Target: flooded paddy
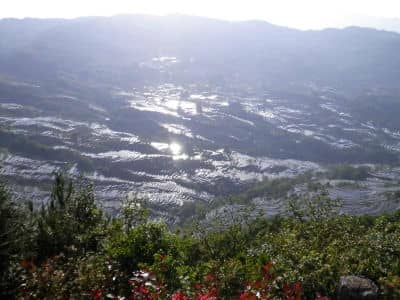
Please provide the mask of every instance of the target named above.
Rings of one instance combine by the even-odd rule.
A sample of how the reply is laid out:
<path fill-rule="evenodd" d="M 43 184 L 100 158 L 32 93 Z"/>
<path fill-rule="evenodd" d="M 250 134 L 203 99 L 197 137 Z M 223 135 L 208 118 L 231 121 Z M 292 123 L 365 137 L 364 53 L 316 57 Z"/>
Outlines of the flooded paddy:
<path fill-rule="evenodd" d="M 399 156 L 400 133 L 398 129 L 382 126 L 376 121 L 358 112 L 357 106 L 321 89 L 319 95 L 287 97 L 279 92 L 254 90 L 250 88 L 242 93 L 222 87 L 206 85 L 183 85 L 170 83 L 123 89 L 111 89 L 106 100 L 86 102 L 74 96 L 56 96 L 67 109 L 56 112 L 46 108 L 46 101 L 28 102 L 16 98 L 0 104 L 0 124 L 3 136 L 0 145 L 0 172 L 3 177 L 14 183 L 21 195 L 29 197 L 30 190 L 37 192 L 48 185 L 53 172 L 63 170 L 75 176 L 82 175 L 93 181 L 97 194 L 106 207 L 114 208 L 125 195 L 132 192 L 158 203 L 179 205 L 191 201 L 209 201 L 220 196 L 226 196 L 228 190 L 241 191 L 255 183 L 270 178 L 294 177 L 309 172 L 325 171 L 326 165 L 342 163 L 371 163 L 375 165 L 386 165 Z M 343 212 L 375 213 L 392 209 L 397 205 L 384 197 L 385 192 L 390 190 L 378 181 L 369 181 L 356 189 L 332 188 L 332 196 L 344 199 Z M 265 203 L 272 213 L 281 211 L 284 206 L 279 199 L 270 199 Z M 153 59 L 152 64 L 178 64 L 178 60 L 168 57 Z M 31 182 L 25 192 L 18 188 L 20 182 L 29 178 Z M 71 112 L 77 109 L 85 112 L 85 118 Z M 393 176 L 400 179 L 400 175 L 394 171 Z M 254 199 L 260 204 L 261 199 Z"/>

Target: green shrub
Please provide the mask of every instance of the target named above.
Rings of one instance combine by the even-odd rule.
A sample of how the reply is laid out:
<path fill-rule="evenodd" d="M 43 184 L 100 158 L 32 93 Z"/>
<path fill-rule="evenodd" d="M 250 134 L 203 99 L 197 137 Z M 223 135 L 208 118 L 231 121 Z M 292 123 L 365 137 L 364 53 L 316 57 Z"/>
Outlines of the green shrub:
<path fill-rule="evenodd" d="M 179 227 L 174 234 L 165 224 L 151 222 L 144 202 L 132 198 L 124 202 L 120 214 L 111 220 L 107 219 L 96 203 L 92 187 L 82 181 L 76 186 L 57 173 L 50 202 L 38 212 L 27 210 L 13 202 L 4 188 L 0 188 L 0 223 L 2 283 L 3 298 L 23 297 L 27 299 L 101 299 L 123 297 L 138 299 L 199 299 L 255 299 L 256 294 L 275 299 L 315 299 L 318 294 L 327 295 L 334 298 L 340 276 L 349 274 L 365 276 L 380 284 L 382 299 L 395 299 L 399 296 L 400 254 L 400 211 L 389 215 L 356 217 L 339 215 L 340 202 L 329 199 L 325 193 L 290 198 L 287 216 L 266 219 L 262 215 L 254 217 L 254 208 L 236 204 L 236 210 L 218 209 L 220 216 L 214 219 L 200 219 L 192 226 Z M 284 181 L 279 181 L 278 194 L 285 194 L 289 187 Z"/>
<path fill-rule="evenodd" d="M 328 173 L 328 178 L 333 179 L 355 180 L 359 181 L 360 180 L 364 180 L 368 178 L 369 176 L 370 168 L 366 166 L 355 167 L 350 165 L 341 165 L 331 168 L 331 169 Z"/>
<path fill-rule="evenodd" d="M 103 211 L 97 207 L 92 187 L 88 184 L 82 183 L 77 191 L 74 190 L 71 180 L 67 182 L 61 174 L 56 174 L 55 181 L 50 201 L 46 206 L 45 204 L 36 216 L 37 222 L 37 244 L 38 252 L 37 256 L 39 260 L 45 259 L 62 252 L 70 252 L 74 253 L 76 248 L 79 252 L 93 251 L 98 251 L 100 248 L 100 243 L 106 231 L 106 222 L 103 216 Z"/>

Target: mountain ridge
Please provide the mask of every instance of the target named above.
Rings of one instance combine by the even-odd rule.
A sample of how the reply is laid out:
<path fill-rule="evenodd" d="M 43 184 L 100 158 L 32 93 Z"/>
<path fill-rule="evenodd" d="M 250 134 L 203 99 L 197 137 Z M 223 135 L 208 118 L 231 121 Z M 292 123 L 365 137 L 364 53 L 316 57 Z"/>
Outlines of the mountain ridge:
<path fill-rule="evenodd" d="M 51 76 L 60 71 L 75 72 L 84 69 L 90 70 L 99 66 L 106 71 L 121 73 L 124 67 L 141 63 L 154 57 L 165 56 L 177 57 L 182 61 L 175 74 L 190 80 L 211 77 L 220 77 L 226 80 L 233 80 L 237 73 L 241 73 L 239 80 L 255 81 L 276 84 L 280 81 L 295 82 L 319 81 L 323 84 L 335 84 L 339 86 L 359 85 L 364 88 L 372 84 L 391 87 L 399 85 L 400 61 L 396 53 L 400 46 L 400 34 L 366 28 L 352 27 L 341 29 L 328 29 L 320 31 L 302 31 L 274 25 L 263 21 L 230 22 L 199 17 L 181 16 L 120 15 L 113 17 L 94 17 L 60 21 L 57 25 L 30 34 L 26 44 L 20 43 L 8 46 L 12 51 L 7 54 L 7 46 L 0 47 L 0 60 L 3 61 L 0 71 L 18 76 L 25 73 L 30 64 L 37 64 Z M 0 33 L 3 27 L 2 20 L 0 24 Z M 142 70 L 135 66 L 137 73 Z"/>

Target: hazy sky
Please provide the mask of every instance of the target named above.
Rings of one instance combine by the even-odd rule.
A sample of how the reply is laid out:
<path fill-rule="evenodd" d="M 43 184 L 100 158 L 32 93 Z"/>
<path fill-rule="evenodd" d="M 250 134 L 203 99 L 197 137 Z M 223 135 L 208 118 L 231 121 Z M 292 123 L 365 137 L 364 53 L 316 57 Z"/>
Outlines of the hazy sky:
<path fill-rule="evenodd" d="M 1 0 L 0 18 L 11 17 L 38 17 L 42 18 L 55 17 L 72 18 L 82 16 L 104 15 L 108 16 L 117 14 L 132 13 L 165 14 L 178 13 L 233 20 L 262 19 L 273 23 L 301 28 L 316 28 L 331 24 L 347 15 L 352 14 L 393 18 L 400 18 L 400 0 L 289 0 L 170 0 L 53 0 Z"/>

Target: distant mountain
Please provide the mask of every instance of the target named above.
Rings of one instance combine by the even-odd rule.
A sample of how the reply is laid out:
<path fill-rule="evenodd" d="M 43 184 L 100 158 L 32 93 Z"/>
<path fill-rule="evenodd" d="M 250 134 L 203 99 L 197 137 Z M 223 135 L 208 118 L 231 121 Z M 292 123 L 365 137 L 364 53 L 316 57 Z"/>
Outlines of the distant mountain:
<path fill-rule="evenodd" d="M 333 21 L 329 26 L 337 27 L 358 26 L 377 29 L 379 30 L 383 30 L 396 32 L 400 33 L 400 18 L 387 18 L 381 17 L 369 16 L 354 14 L 345 15 L 340 18 Z"/>
<path fill-rule="evenodd" d="M 181 16 L 172 16 L 160 17 L 140 15 L 122 15 L 124 16 L 82 18 L 71 20 L 0 20 L 0 31 L 4 37 L 0 47 L 1 72 L 20 78 L 43 79 L 54 78 L 55 74 L 67 72 L 98 80 L 105 77 L 107 81 L 118 77 L 120 82 L 153 79 L 160 77 L 159 72 L 153 73 L 149 63 L 156 57 L 177 57 L 179 61 L 173 72 L 165 75 L 178 80 L 217 80 L 223 82 L 250 82 L 268 85 L 315 82 L 319 84 L 349 88 L 396 87 L 400 85 L 400 34 L 356 27 L 315 31 L 301 31 L 272 25 L 262 21 L 230 22 L 197 17 Z"/>
<path fill-rule="evenodd" d="M 37 36 L 46 31 L 56 26 L 63 24 L 65 20 L 57 19 L 49 19 L 45 20 L 35 19 L 4 19 L 0 21 L 0 54 L 4 55 L 29 45 Z"/>

